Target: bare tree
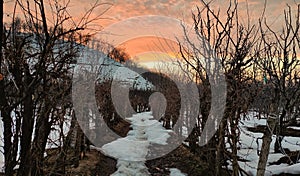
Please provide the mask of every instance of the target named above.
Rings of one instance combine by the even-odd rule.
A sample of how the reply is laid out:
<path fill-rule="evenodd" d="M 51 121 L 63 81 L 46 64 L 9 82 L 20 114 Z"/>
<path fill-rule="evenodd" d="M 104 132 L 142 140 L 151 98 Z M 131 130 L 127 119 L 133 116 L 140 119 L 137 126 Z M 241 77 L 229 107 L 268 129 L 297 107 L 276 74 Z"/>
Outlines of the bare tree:
<path fill-rule="evenodd" d="M 284 23 L 282 27 L 282 30 L 278 31 L 273 30 L 269 25 L 266 19 L 262 19 L 260 22 L 261 38 L 261 51 L 258 57 L 260 58 L 259 63 L 262 69 L 265 74 L 265 78 L 268 82 L 274 92 L 272 97 L 273 101 L 272 113 L 275 113 L 278 117 L 278 125 L 275 131 L 276 136 L 275 148 L 275 152 L 283 152 L 283 149 L 281 145 L 284 131 L 289 122 L 296 117 L 296 109 L 300 108 L 296 106 L 300 96 L 300 88 L 296 79 L 299 75 L 300 61 L 297 59 L 300 47 L 299 42 L 299 32 L 300 24 L 299 20 L 300 6 L 298 3 L 296 15 L 294 16 L 292 12 L 292 8 L 288 5 L 286 10 L 284 10 Z"/>
<path fill-rule="evenodd" d="M 210 84 L 209 75 L 216 75 L 218 70 L 223 70 L 226 76 L 227 92 L 226 107 L 224 117 L 220 124 L 218 132 L 215 138 L 210 141 L 212 147 L 216 146 L 216 157 L 215 162 L 210 161 L 215 164 L 215 175 L 221 175 L 221 167 L 228 157 L 232 160 L 233 170 L 233 175 L 239 175 L 243 170 L 238 166 L 237 146 L 239 139 L 239 130 L 238 125 L 242 114 L 247 112 L 248 108 L 253 97 L 249 96 L 250 92 L 249 85 L 250 78 L 247 73 L 251 65 L 254 55 L 252 48 L 257 39 L 257 30 L 254 25 L 251 25 L 249 21 L 245 24 L 241 23 L 238 16 L 238 1 L 231 1 L 227 9 L 225 20 L 221 20 L 221 15 L 219 11 L 214 11 L 206 1 L 201 1 L 204 6 L 203 10 L 199 8 L 195 15 L 193 13 L 194 29 L 196 34 L 200 40 L 199 43 L 204 42 L 209 44 L 209 46 L 206 45 L 200 46 L 192 41 L 189 37 L 185 29 L 186 38 L 189 48 L 181 47 L 181 55 L 184 60 L 184 64 L 183 68 L 187 68 L 192 72 L 204 91 L 200 102 L 205 104 L 201 108 L 201 126 L 196 126 L 201 130 L 207 119 L 210 106 Z M 220 59 L 221 67 L 218 67 L 218 64 L 212 65 L 213 58 Z M 226 151 L 225 146 L 226 142 L 230 144 L 231 152 Z M 224 141 L 226 136 L 228 141 Z M 210 54 L 215 53 L 216 56 Z M 207 46 L 202 49 L 203 46 Z"/>
<path fill-rule="evenodd" d="M 1 96 L 1 113 L 3 117 L 5 140 L 4 138 L 5 175 L 13 175 L 13 168 L 19 163 L 18 175 L 44 175 L 44 154 L 49 134 L 54 124 L 57 124 L 72 107 L 70 100 L 71 77 L 72 65 L 81 50 L 81 45 L 89 39 L 90 35 L 83 35 L 82 32 L 92 20 L 97 20 L 90 18 L 92 11 L 101 4 L 96 2 L 77 24 L 71 17 L 68 12 L 69 1 L 60 2 L 54 1 L 49 3 L 47 10 L 43 0 L 39 1 L 16 1 L 16 7 L 20 8 L 24 17 L 21 19 L 14 18 L 12 22 L 3 34 L 5 39 L 4 52 L 4 59 L 1 58 L 1 69 L 5 79 L 1 82 L 3 94 Z M 18 159 L 17 153 L 20 145 L 20 155 Z M 53 17 L 50 24 L 49 16 Z"/>

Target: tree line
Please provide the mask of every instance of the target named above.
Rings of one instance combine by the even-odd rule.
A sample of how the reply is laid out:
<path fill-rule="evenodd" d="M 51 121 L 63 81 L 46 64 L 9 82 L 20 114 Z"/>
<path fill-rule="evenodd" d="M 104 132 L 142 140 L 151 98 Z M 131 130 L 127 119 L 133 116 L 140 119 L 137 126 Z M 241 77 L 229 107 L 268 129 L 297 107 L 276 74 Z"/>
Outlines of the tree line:
<path fill-rule="evenodd" d="M 269 127 L 264 133 L 262 150 L 260 153 L 260 160 L 257 169 L 257 175 L 264 175 L 269 151 L 272 134 L 276 135 L 275 152 L 283 152 L 282 140 L 287 126 L 295 122 L 299 115 L 300 77 L 299 70 L 300 66 L 299 53 L 300 49 L 299 30 L 300 21 L 299 17 L 300 11 L 300 4 L 293 6 L 287 5 L 283 13 L 284 19 L 280 25 L 281 29 L 274 29 L 263 14 L 256 22 L 250 24 L 250 16 L 242 20 L 239 16 L 239 5 L 238 1 L 230 1 L 228 8 L 223 12 L 212 8 L 209 3 L 202 1 L 203 7 L 198 7 L 196 12 L 192 15 L 194 23 L 193 26 L 198 39 L 197 43 L 193 42 L 184 28 L 187 46 L 182 43 L 180 45 L 180 54 L 184 61 L 179 64 L 194 75 L 193 79 L 199 83 L 201 106 L 201 121 L 205 122 L 208 117 L 208 113 L 211 106 L 211 83 L 214 82 L 209 75 L 220 74 L 220 72 L 225 75 L 227 90 L 226 102 L 224 115 L 217 133 L 204 148 L 197 147 L 199 155 L 205 155 L 211 165 L 213 171 L 212 175 L 221 175 L 222 167 L 227 160 L 231 161 L 233 169 L 232 175 L 248 175 L 238 164 L 239 158 L 237 154 L 238 150 L 238 144 L 241 131 L 238 126 L 240 121 L 251 109 L 257 111 L 261 115 L 268 119 Z M 204 127 L 205 123 L 201 123 L 194 126 L 198 131 L 196 141 L 201 134 Z M 220 63 L 213 65 L 214 59 L 219 59 Z M 211 152 L 204 153 L 200 151 L 206 149 Z M 204 42 L 208 43 L 209 46 L 200 44 Z M 230 148 L 225 148 L 226 144 L 230 144 Z"/>

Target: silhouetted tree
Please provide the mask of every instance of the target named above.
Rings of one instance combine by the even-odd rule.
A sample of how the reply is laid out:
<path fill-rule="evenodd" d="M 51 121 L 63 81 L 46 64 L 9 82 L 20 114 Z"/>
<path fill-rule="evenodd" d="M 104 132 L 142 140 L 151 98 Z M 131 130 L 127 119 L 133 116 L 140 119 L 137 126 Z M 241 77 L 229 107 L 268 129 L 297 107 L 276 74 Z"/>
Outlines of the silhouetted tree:
<path fill-rule="evenodd" d="M 226 106 L 223 119 L 220 123 L 217 134 L 208 143 L 207 148 L 216 148 L 210 153 L 206 153 L 210 159 L 209 162 L 215 164 L 215 175 L 221 175 L 221 167 L 226 161 L 227 156 L 231 159 L 233 168 L 233 175 L 239 175 L 239 172 L 243 172 L 238 163 L 238 158 L 237 154 L 239 137 L 239 130 L 238 125 L 242 114 L 246 113 L 253 98 L 248 95 L 250 91 L 248 82 L 252 78 L 247 74 L 255 54 L 252 48 L 255 45 L 257 37 L 257 30 L 254 25 L 241 23 L 238 17 L 238 1 L 231 1 L 225 13 L 226 18 L 221 18 L 221 12 L 213 10 L 209 4 L 204 1 L 201 1 L 204 7 L 203 9 L 198 8 L 197 12 L 193 14 L 194 28 L 194 32 L 199 40 L 196 44 L 188 35 L 187 29 L 183 28 L 188 46 L 181 45 L 180 50 L 183 61 L 181 66 L 184 70 L 189 71 L 194 74 L 194 79 L 199 83 L 201 91 L 200 94 L 201 114 L 200 123 L 194 127 L 200 130 L 199 135 L 201 134 L 209 115 L 212 93 L 211 88 L 212 84 L 222 78 L 217 76 L 224 74 L 226 78 L 227 88 Z M 230 145 L 231 152 L 226 151 L 225 142 Z"/>
<path fill-rule="evenodd" d="M 90 22 L 89 15 L 99 4 L 97 3 L 91 8 L 77 25 L 68 14 L 69 1 L 65 3 L 56 1 L 47 4 L 49 8 L 45 6 L 44 1 L 40 1 L 16 1 L 16 7 L 20 8 L 24 17 L 21 19 L 16 18 L 14 13 L 12 23 L 6 25 L 5 32 L 1 32 L 1 39 L 5 40 L 2 47 L 4 55 L 1 59 L 0 72 L 4 75 L 4 79 L 0 81 L 1 91 L 0 110 L 3 117 L 4 132 L 5 175 L 13 175 L 13 168 L 18 164 L 20 165 L 16 175 L 44 175 L 44 154 L 48 138 L 53 126 L 59 122 L 64 121 L 64 117 L 72 107 L 70 100 L 71 78 L 72 64 L 80 51 L 82 42 L 83 43 L 90 37 L 81 33 L 87 26 Z M 48 15 L 53 17 L 53 23 L 48 22 Z M 74 23 L 74 27 L 69 25 Z"/>

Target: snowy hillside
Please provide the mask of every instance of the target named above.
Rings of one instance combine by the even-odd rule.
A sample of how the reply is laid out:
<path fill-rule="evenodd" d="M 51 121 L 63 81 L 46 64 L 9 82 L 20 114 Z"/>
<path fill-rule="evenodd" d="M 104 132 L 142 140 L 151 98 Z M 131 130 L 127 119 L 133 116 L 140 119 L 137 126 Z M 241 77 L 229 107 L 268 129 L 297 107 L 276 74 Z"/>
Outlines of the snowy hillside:
<path fill-rule="evenodd" d="M 125 66 L 107 57 L 104 53 L 82 46 L 81 49 L 81 54 L 77 60 L 77 64 L 74 69 L 74 75 L 85 73 L 87 71 L 98 76 L 96 76 L 97 81 L 103 81 L 108 79 L 112 79 L 116 82 L 120 83 L 121 85 L 128 86 L 133 88 L 147 90 L 145 89 L 150 89 L 154 87 L 153 85 L 138 74 Z M 62 142 L 59 138 L 60 138 L 60 132 L 58 124 L 57 126 L 53 126 L 54 130 L 50 132 L 49 138 L 49 142 L 46 147 L 48 149 L 54 147 L 60 146 Z M 3 148 L 4 144 L 3 137 L 3 123 L 1 119 L 0 124 L 0 164 L 0 168 L 3 168 L 4 164 Z M 66 135 L 69 130 L 70 126 L 70 117 L 65 117 L 66 121 L 64 124 L 64 134 Z"/>
<path fill-rule="evenodd" d="M 150 82 L 146 80 L 138 73 L 132 70 L 134 69 L 137 70 L 138 68 L 129 63 L 131 62 L 122 64 L 111 59 L 107 57 L 107 55 L 99 51 L 91 49 L 84 47 L 82 50 L 81 55 L 77 61 L 77 64 L 75 68 L 75 73 L 81 73 L 78 71 L 89 71 L 93 73 L 97 74 L 97 81 L 100 82 L 105 80 L 109 80 L 109 79 L 124 85 L 125 86 L 129 86 L 136 89 L 148 90 L 154 87 Z"/>

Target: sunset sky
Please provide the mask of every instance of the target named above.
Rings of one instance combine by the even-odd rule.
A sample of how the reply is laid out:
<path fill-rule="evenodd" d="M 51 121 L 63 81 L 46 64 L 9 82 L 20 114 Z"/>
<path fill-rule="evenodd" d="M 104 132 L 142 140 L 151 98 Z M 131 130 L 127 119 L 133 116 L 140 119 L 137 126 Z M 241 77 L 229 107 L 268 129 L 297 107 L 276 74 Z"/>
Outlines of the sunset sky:
<path fill-rule="evenodd" d="M 106 38 L 109 42 L 115 42 L 115 45 L 126 49 L 129 54 L 132 58 L 137 58 L 141 62 L 146 62 L 151 61 L 151 57 L 155 55 L 158 59 L 161 53 L 165 58 L 166 54 L 172 56 L 172 50 L 177 48 L 175 42 L 173 37 L 167 37 L 166 41 L 163 39 L 166 34 L 174 35 L 180 28 L 173 25 L 172 23 L 168 24 L 168 18 L 151 18 L 150 23 L 153 25 L 145 28 L 147 21 L 145 24 L 141 24 L 141 22 L 135 21 L 135 17 L 149 15 L 164 16 L 184 22 L 188 24 L 192 24 L 191 17 L 191 12 L 194 11 L 196 6 L 203 6 L 199 0 L 122 0 L 100 1 L 98 2 L 106 2 L 107 4 L 103 5 L 96 9 L 93 15 L 95 16 L 101 13 L 106 9 L 108 10 L 97 23 L 96 28 L 101 29 L 122 33 L 123 39 L 118 39 L 115 35 L 112 40 L 108 35 Z M 283 18 L 283 11 L 287 3 L 294 7 L 296 3 L 300 3 L 300 0 L 288 0 L 284 1 L 274 0 L 268 0 L 265 15 L 272 27 L 279 30 L 281 26 Z M 252 22 L 257 22 L 257 19 L 262 13 L 264 5 L 264 0 L 239 0 L 240 5 L 239 10 L 241 17 L 245 17 L 248 3 L 248 11 Z M 91 7 L 95 2 L 95 0 L 70 0 L 70 13 L 74 18 L 78 18 L 83 15 L 85 11 Z M 212 4 L 213 8 L 224 12 L 227 6 L 228 0 L 215 0 Z M 7 15 L 6 20 L 11 17 L 14 2 L 10 0 L 5 0 L 5 11 Z M 156 36 L 152 31 L 156 30 Z M 45 4 L 49 2 L 45 0 Z M 168 45 L 165 45 L 167 40 Z M 154 54 L 150 55 L 152 51 Z M 155 36 L 159 37 L 158 40 Z M 169 42 L 173 40 L 174 42 Z"/>

